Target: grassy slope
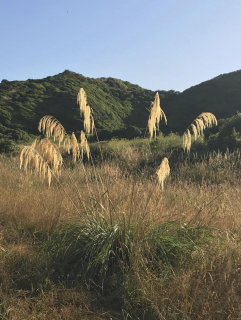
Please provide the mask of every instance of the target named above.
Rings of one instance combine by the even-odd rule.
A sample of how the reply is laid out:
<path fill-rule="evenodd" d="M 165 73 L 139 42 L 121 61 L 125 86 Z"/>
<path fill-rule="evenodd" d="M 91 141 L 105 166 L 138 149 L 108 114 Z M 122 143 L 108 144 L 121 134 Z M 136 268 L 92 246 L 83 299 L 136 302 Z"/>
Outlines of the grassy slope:
<path fill-rule="evenodd" d="M 16 140 L 24 134 L 21 130 L 37 135 L 37 125 L 40 118 L 48 113 L 59 119 L 68 131 L 79 131 L 82 127 L 82 123 L 76 103 L 76 96 L 80 87 L 84 88 L 88 97 L 88 101 L 94 112 L 95 120 L 98 130 L 112 131 L 125 128 L 130 125 L 145 129 L 148 117 L 148 108 L 155 95 L 153 91 L 145 89 L 127 82 L 112 78 L 101 78 L 97 79 L 89 78 L 73 72 L 65 71 L 53 77 L 48 77 L 40 80 L 10 81 L 3 80 L 0 86 L 0 137 L 7 136 Z M 196 116 L 204 111 L 211 111 L 219 118 L 226 118 L 232 116 L 240 109 L 241 93 L 240 87 L 241 83 L 241 70 L 227 74 L 222 75 L 186 90 L 182 93 L 171 91 L 159 91 L 161 98 L 161 105 L 168 118 L 168 126 L 161 125 L 161 131 L 166 132 L 183 132 Z"/>

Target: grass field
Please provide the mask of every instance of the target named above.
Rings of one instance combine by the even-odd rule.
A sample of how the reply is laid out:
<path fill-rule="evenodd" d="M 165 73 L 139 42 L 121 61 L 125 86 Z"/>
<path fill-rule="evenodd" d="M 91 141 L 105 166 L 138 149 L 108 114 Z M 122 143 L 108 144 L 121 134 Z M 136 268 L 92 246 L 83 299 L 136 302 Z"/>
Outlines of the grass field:
<path fill-rule="evenodd" d="M 241 193 L 240 152 L 213 153 L 195 152 L 186 155 L 181 150 L 181 138 L 174 136 L 162 137 L 151 145 L 148 140 L 139 139 L 131 141 L 113 141 L 102 143 L 102 162 L 96 147 L 92 144 L 93 163 L 81 163 L 71 164 L 67 156 L 66 163 L 58 182 L 53 178 L 50 189 L 46 180 L 41 180 L 34 174 L 19 169 L 19 156 L 0 156 L 0 276 L 1 280 L 0 295 L 0 319 L 200 319 L 241 319 L 241 288 L 240 271 L 241 263 L 240 240 L 241 233 L 240 198 Z M 163 156 L 169 157 L 171 175 L 165 180 L 163 192 L 158 184 L 156 170 Z"/>

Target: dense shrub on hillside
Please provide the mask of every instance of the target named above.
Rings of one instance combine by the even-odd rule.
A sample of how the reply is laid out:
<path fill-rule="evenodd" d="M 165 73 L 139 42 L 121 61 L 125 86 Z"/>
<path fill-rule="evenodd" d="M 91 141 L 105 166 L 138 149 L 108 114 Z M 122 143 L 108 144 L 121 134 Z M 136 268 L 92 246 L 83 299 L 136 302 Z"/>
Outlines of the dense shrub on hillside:
<path fill-rule="evenodd" d="M 214 134 L 210 134 L 209 138 L 208 139 L 208 147 L 211 149 L 218 149 L 224 151 L 228 148 L 228 149 L 233 150 L 237 148 L 241 148 L 241 113 L 237 113 L 236 115 L 230 118 L 223 120 L 219 126 L 219 130 L 218 132 Z"/>
<path fill-rule="evenodd" d="M 0 139 L 0 153 L 10 153 L 18 150 L 16 143 L 12 140 L 4 138 L 5 139 Z"/>
<path fill-rule="evenodd" d="M 130 131 L 124 132 L 130 126 L 141 129 L 146 127 L 150 107 L 155 95 L 155 92 L 119 79 L 109 78 L 103 78 L 93 79 L 67 70 L 57 75 L 37 80 L 29 79 L 25 81 L 11 81 L 3 80 L 0 86 L 0 126 L 0 133 L 7 135 L 2 128 L 14 130 L 18 128 L 32 134 L 38 134 L 37 127 L 39 119 L 45 115 L 50 114 L 63 123 L 68 133 L 82 129 L 83 125 L 76 102 L 76 95 L 81 87 L 86 90 L 89 105 L 93 108 L 96 127 L 98 131 L 108 132 L 105 136 L 127 138 Z M 229 117 L 235 114 L 236 110 L 240 110 L 241 93 L 240 89 L 241 79 L 241 70 L 217 77 L 186 90 L 182 93 L 173 90 L 165 91 L 158 90 L 161 101 L 161 106 L 168 120 L 167 126 L 160 125 L 160 129 L 165 135 L 171 132 L 178 132 L 182 134 L 199 113 L 210 111 L 219 119 Z"/>

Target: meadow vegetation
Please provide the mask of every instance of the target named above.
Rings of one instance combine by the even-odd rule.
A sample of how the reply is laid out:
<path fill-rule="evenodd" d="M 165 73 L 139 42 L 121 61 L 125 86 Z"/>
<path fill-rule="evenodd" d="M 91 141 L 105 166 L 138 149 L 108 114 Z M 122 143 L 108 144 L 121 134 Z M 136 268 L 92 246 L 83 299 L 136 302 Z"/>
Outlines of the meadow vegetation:
<path fill-rule="evenodd" d="M 18 156 L 2 155 L 0 163 L 0 222 L 0 275 L 1 279 L 0 296 L 0 313 L 2 319 L 169 319 L 239 319 L 241 315 L 240 272 L 241 262 L 240 241 L 241 237 L 240 198 L 240 151 L 213 152 L 207 151 L 201 140 L 196 142 L 189 154 L 182 152 L 182 137 L 173 134 L 166 137 L 159 135 L 157 140 L 150 143 L 149 139 L 115 140 L 101 143 L 103 162 L 97 144 L 90 145 L 93 163 L 78 161 L 73 165 L 71 155 L 64 156 L 65 166 L 58 181 L 53 178 L 50 189 L 47 182 L 20 170 Z M 165 182 L 164 190 L 159 186 L 156 170 L 164 156 L 169 158 L 171 173 Z"/>
<path fill-rule="evenodd" d="M 77 73 L 66 70 L 59 74 L 41 79 L 29 79 L 25 81 L 11 81 L 3 80 L 0 84 L 0 153 L 3 149 L 7 150 L 6 144 L 11 141 L 26 142 L 31 134 L 38 135 L 37 130 L 39 119 L 46 115 L 50 114 L 61 122 L 69 134 L 82 130 L 84 126 L 76 102 L 76 96 L 80 87 L 84 88 L 88 97 L 88 101 L 94 112 L 94 117 L 100 140 L 108 140 L 115 137 L 128 139 L 144 135 L 150 107 L 150 103 L 153 99 L 155 92 L 119 79 L 109 78 L 89 78 Z M 162 90 L 158 91 L 161 101 L 161 106 L 168 120 L 167 125 L 163 125 L 161 131 L 165 134 L 176 132 L 182 134 L 196 117 L 200 114 L 207 111 L 212 112 L 218 119 L 232 117 L 240 108 L 241 94 L 240 90 L 241 82 L 241 70 L 225 74 L 190 88 L 181 93 L 173 90 L 166 91 Z"/>

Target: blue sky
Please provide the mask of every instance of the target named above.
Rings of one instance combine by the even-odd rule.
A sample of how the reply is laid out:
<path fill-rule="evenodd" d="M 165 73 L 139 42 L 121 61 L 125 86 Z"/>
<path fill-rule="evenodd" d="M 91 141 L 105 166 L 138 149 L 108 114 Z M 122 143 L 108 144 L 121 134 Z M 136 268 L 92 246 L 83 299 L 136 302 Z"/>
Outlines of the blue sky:
<path fill-rule="evenodd" d="M 241 69 L 241 0 L 98 0 L 0 0 L 0 37 L 1 41 L 0 56 L 0 79 L 17 80 L 36 79 L 60 73 L 67 69 L 77 72 L 89 77 L 112 77 L 122 79 L 152 90 L 172 90 L 182 91 L 201 82 L 222 74 Z"/>

